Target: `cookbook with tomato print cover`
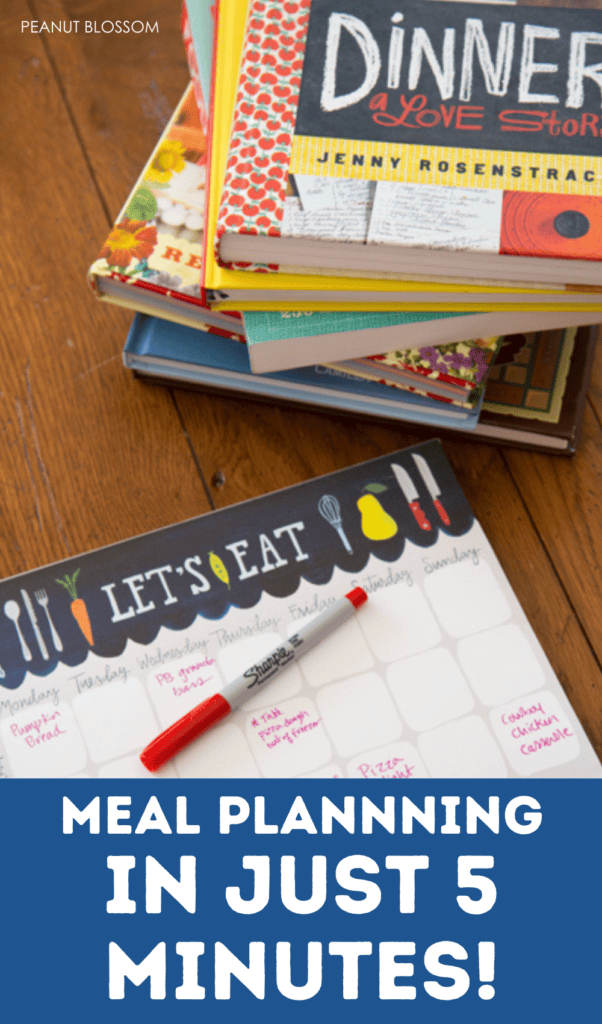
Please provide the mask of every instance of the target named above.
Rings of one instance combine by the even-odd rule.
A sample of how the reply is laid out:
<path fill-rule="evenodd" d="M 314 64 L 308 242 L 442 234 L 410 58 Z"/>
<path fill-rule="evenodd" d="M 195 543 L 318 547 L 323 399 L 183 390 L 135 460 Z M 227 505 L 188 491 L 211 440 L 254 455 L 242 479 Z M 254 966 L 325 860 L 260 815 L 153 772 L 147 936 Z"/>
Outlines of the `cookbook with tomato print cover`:
<path fill-rule="evenodd" d="M 217 254 L 225 265 L 245 261 L 353 271 L 435 273 L 523 281 L 527 279 L 602 288 L 602 11 L 590 7 L 566 8 L 418 0 L 293 0 L 277 5 L 265 0 L 250 0 L 226 178 L 217 231 Z"/>
<path fill-rule="evenodd" d="M 359 585 L 369 597 L 354 618 L 256 692 L 243 706 L 176 756 L 161 772 L 164 777 L 337 778 L 393 778 L 410 785 L 413 778 L 600 777 L 602 768 L 491 547 L 461 489 L 439 442 L 432 440 L 307 482 L 0 582 L 0 775 L 8 777 L 150 778 L 138 756 L 150 741 L 184 714 L 264 659 L 303 625 Z"/>

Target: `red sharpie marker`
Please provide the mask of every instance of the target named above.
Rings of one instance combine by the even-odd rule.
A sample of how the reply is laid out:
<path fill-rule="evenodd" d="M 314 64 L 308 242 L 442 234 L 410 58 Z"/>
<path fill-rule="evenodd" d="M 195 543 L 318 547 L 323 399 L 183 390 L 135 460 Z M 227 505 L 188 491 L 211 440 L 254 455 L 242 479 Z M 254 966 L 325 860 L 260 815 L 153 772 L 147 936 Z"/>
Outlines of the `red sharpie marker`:
<path fill-rule="evenodd" d="M 368 594 L 358 586 L 282 643 L 274 650 L 232 682 L 226 684 L 222 692 L 214 695 L 197 706 L 168 728 L 150 743 L 139 756 L 143 764 L 149 771 L 156 771 L 194 740 L 200 736 L 255 694 L 265 684 L 273 680 L 279 673 L 322 641 L 353 616 L 354 612 L 368 600 Z"/>

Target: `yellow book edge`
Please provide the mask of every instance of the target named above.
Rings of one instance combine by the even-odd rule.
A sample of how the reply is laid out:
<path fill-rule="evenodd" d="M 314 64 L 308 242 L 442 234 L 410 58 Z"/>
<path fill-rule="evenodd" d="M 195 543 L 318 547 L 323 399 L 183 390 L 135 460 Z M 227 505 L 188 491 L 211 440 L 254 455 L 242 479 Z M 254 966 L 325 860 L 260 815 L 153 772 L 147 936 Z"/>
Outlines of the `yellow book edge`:
<path fill-rule="evenodd" d="M 593 314 L 593 324 L 602 319 L 602 311 L 600 303 L 566 303 L 554 302 L 543 303 L 539 302 L 517 303 L 488 301 L 480 304 L 475 302 L 465 303 L 448 301 L 435 303 L 426 301 L 416 302 L 353 302 L 345 301 L 344 306 L 345 311 L 354 312 L 402 312 L 406 311 L 427 312 L 439 312 L 443 309 L 450 312 L 480 313 L 491 312 L 538 312 L 561 313 L 583 312 Z M 212 310 L 225 312 L 232 311 L 248 312 L 253 311 L 289 311 L 294 312 L 317 311 L 321 312 L 340 311 L 342 303 L 330 302 L 296 302 L 256 301 L 239 298 L 235 301 L 224 301 L 211 303 Z"/>

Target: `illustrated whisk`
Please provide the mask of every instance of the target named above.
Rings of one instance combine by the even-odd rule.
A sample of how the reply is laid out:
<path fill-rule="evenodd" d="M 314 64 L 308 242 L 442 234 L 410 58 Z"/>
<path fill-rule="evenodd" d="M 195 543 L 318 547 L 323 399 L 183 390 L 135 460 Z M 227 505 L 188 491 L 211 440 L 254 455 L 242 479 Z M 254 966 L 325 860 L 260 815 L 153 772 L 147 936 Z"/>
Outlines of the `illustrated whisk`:
<path fill-rule="evenodd" d="M 336 530 L 347 552 L 352 554 L 353 550 L 347 538 L 343 528 L 340 507 L 338 500 L 332 495 L 323 495 L 318 504 L 318 509 L 323 518 Z"/>

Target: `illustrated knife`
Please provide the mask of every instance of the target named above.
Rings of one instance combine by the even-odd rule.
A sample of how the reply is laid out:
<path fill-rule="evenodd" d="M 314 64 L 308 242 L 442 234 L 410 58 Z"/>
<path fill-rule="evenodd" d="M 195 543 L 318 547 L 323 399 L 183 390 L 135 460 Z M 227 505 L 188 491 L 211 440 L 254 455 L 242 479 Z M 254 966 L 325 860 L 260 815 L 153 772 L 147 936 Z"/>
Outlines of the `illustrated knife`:
<path fill-rule="evenodd" d="M 422 530 L 431 530 L 431 525 L 420 506 L 418 500 L 418 492 L 408 472 L 402 467 L 396 464 L 391 464 L 391 468 L 411 510 L 417 523 Z"/>
<path fill-rule="evenodd" d="M 412 457 L 431 496 L 434 505 L 438 513 L 440 518 L 445 525 L 450 525 L 450 519 L 448 514 L 439 499 L 441 491 L 431 470 L 426 460 L 420 455 L 413 454 Z"/>
<path fill-rule="evenodd" d="M 45 660 L 49 659 L 48 651 L 43 637 L 37 622 L 37 619 L 32 602 L 26 590 L 21 589 L 21 595 L 34 631 L 35 637 L 42 656 Z"/>

